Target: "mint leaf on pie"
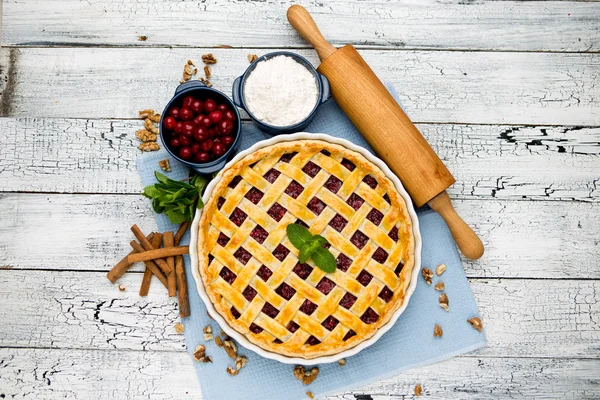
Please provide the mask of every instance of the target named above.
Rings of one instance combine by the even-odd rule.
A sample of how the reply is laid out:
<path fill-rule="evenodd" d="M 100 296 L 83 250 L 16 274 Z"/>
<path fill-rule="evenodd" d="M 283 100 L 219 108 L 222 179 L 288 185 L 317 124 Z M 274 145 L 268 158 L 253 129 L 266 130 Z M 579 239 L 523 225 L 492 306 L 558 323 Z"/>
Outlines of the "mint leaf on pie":
<path fill-rule="evenodd" d="M 306 263 L 311 257 L 316 266 L 328 273 L 334 272 L 336 268 L 336 262 L 334 256 L 329 250 L 322 246 L 328 243 L 326 239 L 319 235 L 312 235 L 309 230 L 298 224 L 289 224 L 286 229 L 289 241 L 299 250 L 299 256 L 298 256 L 300 263 Z"/>
<path fill-rule="evenodd" d="M 322 247 L 318 247 L 312 255 L 312 259 L 317 267 L 318 267 L 325 272 L 329 273 L 333 273 L 336 269 L 336 261 L 334 256 L 329 250 Z"/>
<path fill-rule="evenodd" d="M 286 228 L 288 238 L 293 245 L 299 250 L 311 241 L 313 236 L 308 229 L 300 225 L 296 224 L 289 224 Z"/>

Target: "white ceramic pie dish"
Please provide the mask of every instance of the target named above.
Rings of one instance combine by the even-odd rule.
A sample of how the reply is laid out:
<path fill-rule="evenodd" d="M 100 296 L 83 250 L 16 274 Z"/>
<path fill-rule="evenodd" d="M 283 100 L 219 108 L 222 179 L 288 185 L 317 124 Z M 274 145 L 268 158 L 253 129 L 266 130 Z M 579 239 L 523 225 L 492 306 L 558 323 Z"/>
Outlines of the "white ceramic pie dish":
<path fill-rule="evenodd" d="M 227 163 L 222 171 L 249 154 L 254 152 L 263 147 L 269 146 L 280 142 L 309 139 L 316 140 L 321 140 L 340 145 L 359 153 L 382 170 L 385 175 L 392 181 L 398 192 L 406 202 L 407 211 L 412 221 L 415 248 L 414 252 L 414 266 L 409 286 L 405 298 L 404 304 L 393 314 L 388 323 L 383 326 L 370 338 L 349 349 L 336 354 L 310 359 L 295 357 L 290 357 L 268 351 L 252 343 L 243 335 L 233 329 L 215 309 L 206 292 L 199 273 L 197 255 L 198 226 L 201 212 L 197 212 L 191 227 L 190 254 L 192 272 L 198 292 L 210 315 L 219 325 L 222 330 L 242 346 L 266 358 L 278 361 L 287 364 L 312 365 L 335 362 L 343 358 L 351 357 L 366 348 L 372 345 L 391 328 L 406 308 L 416 286 L 421 267 L 421 251 L 422 243 L 417 216 L 409 196 L 402 185 L 398 177 L 389 169 L 385 163 L 366 150 L 344 139 L 337 138 L 326 134 L 320 134 L 299 132 L 294 134 L 276 136 L 270 139 L 260 141 L 248 149 L 240 152 L 232 160 Z M 222 176 L 221 171 L 207 186 L 202 200 L 207 203 L 213 189 Z"/>

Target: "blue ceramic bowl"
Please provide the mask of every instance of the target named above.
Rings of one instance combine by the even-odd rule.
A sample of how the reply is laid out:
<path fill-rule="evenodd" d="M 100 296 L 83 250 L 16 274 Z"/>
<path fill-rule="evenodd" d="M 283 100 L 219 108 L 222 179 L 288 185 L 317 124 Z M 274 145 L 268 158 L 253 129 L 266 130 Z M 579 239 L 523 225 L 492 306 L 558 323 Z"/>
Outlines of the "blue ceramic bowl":
<path fill-rule="evenodd" d="M 211 174 L 222 169 L 225 165 L 236 153 L 240 143 L 241 129 L 241 120 L 239 112 L 232 100 L 223 93 L 215 89 L 210 88 L 200 81 L 187 81 L 176 88 L 173 98 L 167 104 L 163 111 L 159 127 L 161 140 L 163 145 L 172 157 L 192 168 L 200 174 Z M 167 116 L 168 110 L 173 106 L 180 107 L 184 97 L 188 95 L 191 95 L 199 99 L 211 98 L 229 104 L 231 109 L 236 115 L 237 119 L 235 123 L 232 132 L 235 136 L 234 142 L 224 155 L 219 158 L 206 163 L 197 163 L 184 160 L 174 151 L 170 147 L 167 142 L 167 137 L 171 135 L 163 130 L 163 119 Z"/>
<path fill-rule="evenodd" d="M 310 62 L 300 55 L 291 52 L 283 51 L 278 51 L 263 55 L 253 62 L 247 69 L 244 74 L 234 80 L 233 87 L 233 100 L 237 106 L 245 110 L 257 126 L 263 131 L 270 134 L 287 134 L 302 131 L 312 120 L 316 114 L 318 107 L 330 98 L 330 90 L 329 83 L 326 77 L 319 73 Z M 314 76 L 318 86 L 319 95 L 318 100 L 310 114 L 303 120 L 293 125 L 285 126 L 274 126 L 263 122 L 256 118 L 249 110 L 245 102 L 244 89 L 246 80 L 256 67 L 259 62 L 272 58 L 280 55 L 284 55 L 290 57 L 307 68 Z"/>

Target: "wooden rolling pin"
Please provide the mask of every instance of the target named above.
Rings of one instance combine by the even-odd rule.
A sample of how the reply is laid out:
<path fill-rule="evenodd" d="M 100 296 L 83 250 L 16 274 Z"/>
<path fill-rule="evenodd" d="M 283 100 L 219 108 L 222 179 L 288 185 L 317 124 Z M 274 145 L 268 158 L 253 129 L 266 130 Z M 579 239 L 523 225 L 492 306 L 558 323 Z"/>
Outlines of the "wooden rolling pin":
<path fill-rule="evenodd" d="M 426 203 L 442 217 L 447 224 L 459 248 L 467 258 L 476 259 L 482 256 L 484 251 L 482 242 L 472 229 L 457 214 L 452 205 L 446 189 L 455 182 L 454 178 L 415 126 L 353 46 L 349 45 L 337 49 L 326 41 L 306 9 L 298 5 L 293 5 L 288 9 L 287 18 L 299 34 L 315 48 L 322 62 L 317 70 L 328 78 L 333 96 L 339 105 L 371 146 L 401 180 L 411 197 L 415 206 L 420 207 Z"/>

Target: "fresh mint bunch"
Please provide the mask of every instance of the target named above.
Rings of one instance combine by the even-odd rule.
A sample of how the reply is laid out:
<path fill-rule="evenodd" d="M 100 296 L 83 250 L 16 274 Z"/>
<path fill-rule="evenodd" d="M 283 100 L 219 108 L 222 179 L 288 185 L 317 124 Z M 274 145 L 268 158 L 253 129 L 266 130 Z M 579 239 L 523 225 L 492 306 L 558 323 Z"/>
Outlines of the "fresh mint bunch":
<path fill-rule="evenodd" d="M 158 172 L 154 172 L 158 183 L 145 187 L 142 193 L 142 195 L 152 200 L 153 211 L 160 214 L 164 212 L 171 222 L 175 224 L 180 224 L 185 221 L 191 222 L 194 218 L 195 210 L 203 208 L 202 193 L 209 180 L 199 175 L 192 176 L 187 182 L 173 180 Z"/>
<path fill-rule="evenodd" d="M 298 224 L 289 224 L 286 229 L 288 238 L 293 245 L 299 250 L 299 261 L 303 263 L 307 262 L 311 257 L 315 265 L 325 272 L 330 273 L 334 272 L 336 269 L 336 260 L 332 253 L 327 249 L 321 246 L 328 243 L 325 238 L 319 235 L 312 235 L 309 230 Z"/>

